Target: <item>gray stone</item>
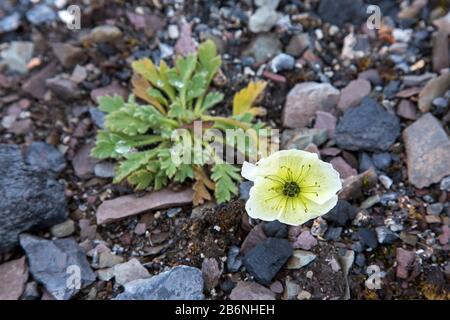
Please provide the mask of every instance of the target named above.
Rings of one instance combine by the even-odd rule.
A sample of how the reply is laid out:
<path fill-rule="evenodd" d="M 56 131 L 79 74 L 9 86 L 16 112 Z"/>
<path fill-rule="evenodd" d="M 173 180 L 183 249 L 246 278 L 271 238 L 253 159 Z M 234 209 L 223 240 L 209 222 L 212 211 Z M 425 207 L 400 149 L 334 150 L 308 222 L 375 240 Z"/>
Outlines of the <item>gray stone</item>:
<path fill-rule="evenodd" d="M 380 244 L 392 244 L 395 240 L 399 238 L 397 235 L 388 228 L 385 226 L 380 226 L 375 228 L 376 236 L 377 234 L 377 239 Z"/>
<path fill-rule="evenodd" d="M 308 34 L 306 33 L 300 33 L 302 34 L 293 35 L 289 42 L 289 43 L 286 48 L 286 53 L 287 53 L 295 57 L 299 57 L 307 50 L 310 45 L 310 38 Z"/>
<path fill-rule="evenodd" d="M 9 32 L 14 31 L 19 27 L 21 23 L 20 19 L 21 19 L 20 13 L 16 12 L 15 12 L 10 15 L 0 19 L 0 34 Z"/>
<path fill-rule="evenodd" d="M 256 246 L 244 256 L 244 265 L 250 274 L 255 277 L 256 281 L 262 284 L 269 285 L 278 272 L 283 266 L 292 254 L 292 247 L 288 240 L 276 238 L 269 238 Z"/>
<path fill-rule="evenodd" d="M 140 279 L 145 279 L 150 277 L 150 275 L 146 268 L 135 258 L 133 258 L 128 261 L 124 263 L 114 265 L 114 270 L 115 282 L 120 285 L 124 285 L 132 281 Z"/>
<path fill-rule="evenodd" d="M 283 53 L 280 53 L 272 59 L 271 64 L 271 69 L 274 73 L 278 73 L 278 72 L 287 70 L 291 70 L 294 68 L 295 64 L 295 59 L 291 56 L 287 54 Z"/>
<path fill-rule="evenodd" d="M 196 268 L 188 266 L 177 266 L 168 271 L 159 274 L 149 279 L 141 279 L 130 282 L 124 285 L 125 291 L 117 296 L 115 300 L 204 300 L 203 289 L 204 284 L 201 271 Z"/>
<path fill-rule="evenodd" d="M 70 68 L 74 67 L 77 63 L 81 63 L 82 58 L 84 54 L 82 49 L 67 43 L 52 43 L 52 49 L 55 55 L 63 67 Z"/>
<path fill-rule="evenodd" d="M 371 229 L 367 228 L 360 228 L 359 230 L 354 233 L 352 237 L 354 240 L 358 240 L 363 246 L 373 249 L 377 247 L 378 243 L 377 242 L 377 235 L 375 231 Z"/>
<path fill-rule="evenodd" d="M 400 123 L 397 117 L 387 112 L 374 100 L 370 98 L 365 98 L 362 102 L 360 106 L 346 111 L 338 123 L 335 132 L 335 139 L 338 145 L 342 148 L 350 150 L 385 151 L 395 142 L 400 133 Z"/>
<path fill-rule="evenodd" d="M 249 194 L 250 190 L 253 185 L 253 181 L 244 181 L 240 183 L 239 188 L 239 196 L 241 200 L 247 201 L 249 198 Z"/>
<path fill-rule="evenodd" d="M 93 107 L 90 107 L 89 110 L 90 117 L 91 117 L 97 127 L 102 128 L 104 127 L 104 119 L 105 115 L 104 112 L 103 112 L 97 108 Z"/>
<path fill-rule="evenodd" d="M 57 182 L 53 177 L 43 170 L 34 170 L 29 166 L 25 164 L 19 147 L 15 145 L 10 145 L 0 144 L 0 193 L 0 252 L 4 252 L 14 248 L 18 244 L 19 238 L 19 234 L 30 229 L 39 229 L 46 228 L 66 220 L 68 215 L 65 202 L 64 187 Z"/>
<path fill-rule="evenodd" d="M 69 219 L 64 222 L 56 225 L 55 225 L 50 229 L 52 236 L 59 238 L 63 238 L 72 235 L 75 230 L 75 224 L 73 220 Z"/>
<path fill-rule="evenodd" d="M 34 167 L 44 170 L 49 170 L 58 173 L 64 169 L 66 165 L 66 161 L 63 154 L 59 150 L 53 146 L 45 142 L 41 141 L 37 141 L 32 143 L 27 149 L 26 153 L 25 158 L 26 163 Z"/>
<path fill-rule="evenodd" d="M 273 57 L 278 54 L 281 50 L 282 45 L 280 41 L 276 35 L 272 34 L 261 34 L 256 37 L 252 42 L 249 47 L 244 53 L 244 55 L 248 55 L 253 57 L 255 59 L 255 63 L 259 65 L 265 62 Z"/>
<path fill-rule="evenodd" d="M 65 79 L 59 76 L 57 76 L 46 80 L 46 85 L 51 92 L 53 92 L 56 96 L 62 100 L 67 101 L 80 98 L 81 93 L 76 83 L 69 79 Z"/>
<path fill-rule="evenodd" d="M 96 277 L 89 265 L 84 252 L 73 239 L 69 238 L 50 241 L 23 233 L 20 237 L 20 243 L 27 256 L 30 270 L 35 280 L 41 283 L 48 291 L 52 296 L 59 300 L 66 300 L 71 298 L 79 292 L 79 288 L 84 288 L 94 282 Z"/>
<path fill-rule="evenodd" d="M 57 17 L 54 11 L 48 6 L 44 4 L 38 4 L 33 8 L 26 13 L 26 18 L 27 16 L 28 21 L 35 25 L 39 25 L 50 22 L 54 21 Z"/>
<path fill-rule="evenodd" d="M 436 202 L 438 203 L 431 204 L 427 206 L 427 214 L 434 215 L 439 215 L 442 211 L 444 209 L 444 205 L 442 203 Z"/>
<path fill-rule="evenodd" d="M 283 127 L 292 128 L 302 128 L 308 126 L 315 116 L 318 110 L 332 112 L 337 105 L 341 92 L 329 84 L 325 83 L 305 82 L 296 85 L 288 94 L 282 116 Z"/>
<path fill-rule="evenodd" d="M 290 259 L 287 264 L 287 268 L 290 269 L 299 269 L 305 266 L 306 266 L 316 259 L 316 255 L 313 253 L 308 251 L 302 250 L 293 250 L 293 255 Z"/>
<path fill-rule="evenodd" d="M 381 170 L 385 170 L 386 169 L 391 165 L 392 159 L 391 155 L 387 152 L 382 152 L 384 153 L 374 153 L 372 156 L 373 163 L 377 169 Z"/>
<path fill-rule="evenodd" d="M 319 146 L 323 144 L 327 141 L 328 137 L 328 133 L 327 129 L 313 128 L 304 128 L 302 129 L 285 129 L 282 134 L 281 139 L 281 144 L 284 149 L 290 149 L 294 148 L 297 149 L 302 150 L 306 149 L 309 145 L 313 143 L 314 145 Z"/>
<path fill-rule="evenodd" d="M 25 74 L 28 72 L 27 65 L 29 61 L 32 57 L 34 52 L 34 42 L 19 41 L 11 42 L 9 48 L 3 51 L 1 55 L 3 65 L 6 64 L 10 71 L 17 72 L 21 74 Z"/>
<path fill-rule="evenodd" d="M 441 190 L 450 192 L 450 176 L 443 178 L 440 185 L 440 188 Z"/>
<path fill-rule="evenodd" d="M 242 258 L 240 255 L 240 248 L 235 246 L 231 246 L 229 250 L 227 257 L 227 268 L 228 272 L 238 272 L 242 265 Z"/>
<path fill-rule="evenodd" d="M 268 32 L 271 28 L 275 26 L 280 16 L 274 9 L 265 6 L 257 9 L 252 15 L 249 20 L 249 28 L 253 33 Z"/>
<path fill-rule="evenodd" d="M 404 130 L 403 137 L 406 147 L 408 175 L 409 182 L 418 188 L 423 188 L 435 183 L 439 183 L 442 179 L 450 174 L 450 144 L 450 140 L 440 123 L 433 115 L 428 112 Z"/>
<path fill-rule="evenodd" d="M 95 176 L 102 178 L 113 178 L 115 175 L 115 164 L 110 162 L 100 162 L 95 165 L 94 170 Z"/>

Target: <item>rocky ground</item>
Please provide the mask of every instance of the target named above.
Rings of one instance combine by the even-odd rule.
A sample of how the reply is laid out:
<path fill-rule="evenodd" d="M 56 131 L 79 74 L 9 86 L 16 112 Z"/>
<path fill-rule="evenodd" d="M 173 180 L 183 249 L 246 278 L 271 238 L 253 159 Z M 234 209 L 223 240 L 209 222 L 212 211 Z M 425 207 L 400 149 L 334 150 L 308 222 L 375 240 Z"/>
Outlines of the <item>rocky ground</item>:
<path fill-rule="evenodd" d="M 0 193 L 0 299 L 128 299 L 132 298 L 249 299 L 449 299 L 450 197 L 450 57 L 449 53 L 450 9 L 447 1 L 343 0 L 271 0 L 217 1 L 145 0 L 122 1 L 6 0 L 0 2 Z M 323 217 L 299 227 L 288 227 L 277 222 L 265 223 L 249 219 L 243 207 L 251 186 L 248 181 L 240 185 L 240 198 L 219 206 L 212 203 L 193 208 L 190 186 L 173 186 L 165 190 L 134 195 L 130 186 L 112 184 L 114 163 L 97 161 L 89 156 L 97 130 L 103 126 L 103 113 L 96 108 L 97 97 L 107 94 L 129 95 L 130 63 L 140 57 L 171 61 L 174 55 L 192 51 L 200 40 L 213 39 L 224 59 L 221 76 L 214 80 L 214 86 L 229 97 L 214 112 L 229 114 L 233 93 L 255 78 L 269 82 L 261 105 L 268 111 L 262 120 L 282 131 L 281 140 L 284 148 L 294 147 L 316 152 L 340 172 L 344 185 L 337 207 Z M 81 30 L 69 30 L 62 21 L 68 4 L 79 4 L 82 12 Z M 365 4 L 378 4 L 383 13 L 379 30 L 367 28 Z"/>

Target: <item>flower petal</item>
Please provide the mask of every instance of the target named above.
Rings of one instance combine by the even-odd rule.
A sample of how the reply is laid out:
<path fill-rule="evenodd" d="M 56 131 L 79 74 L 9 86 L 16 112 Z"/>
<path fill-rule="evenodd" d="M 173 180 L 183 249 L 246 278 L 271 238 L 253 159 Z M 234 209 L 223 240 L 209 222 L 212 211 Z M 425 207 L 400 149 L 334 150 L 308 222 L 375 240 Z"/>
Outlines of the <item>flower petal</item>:
<path fill-rule="evenodd" d="M 267 200 L 277 195 L 272 192 L 269 192 L 268 189 L 272 187 L 272 183 L 267 181 L 262 177 L 257 177 L 254 182 L 253 186 L 250 190 L 250 196 L 246 203 L 246 210 L 248 214 L 251 218 L 264 220 L 265 221 L 272 221 L 277 219 L 279 212 L 270 202 L 265 200 Z"/>
<path fill-rule="evenodd" d="M 303 205 L 297 206 L 295 210 L 291 208 L 282 214 L 278 219 L 281 222 L 290 225 L 297 226 L 302 224 L 312 219 L 314 219 L 328 212 L 336 205 L 338 200 L 338 196 L 336 195 L 321 205 L 315 203 L 304 198 L 307 209 L 306 211 Z"/>
<path fill-rule="evenodd" d="M 320 205 L 326 202 L 335 195 L 342 187 L 339 173 L 333 168 L 331 164 L 318 160 L 320 161 L 314 161 L 309 163 L 311 166 L 309 171 L 302 181 L 300 185 L 301 192 L 304 197 Z M 315 187 L 316 184 L 320 187 Z"/>
<path fill-rule="evenodd" d="M 253 164 L 246 161 L 245 161 L 242 166 L 241 173 L 242 176 L 246 179 L 250 181 L 254 181 L 257 175 L 257 166 Z"/>

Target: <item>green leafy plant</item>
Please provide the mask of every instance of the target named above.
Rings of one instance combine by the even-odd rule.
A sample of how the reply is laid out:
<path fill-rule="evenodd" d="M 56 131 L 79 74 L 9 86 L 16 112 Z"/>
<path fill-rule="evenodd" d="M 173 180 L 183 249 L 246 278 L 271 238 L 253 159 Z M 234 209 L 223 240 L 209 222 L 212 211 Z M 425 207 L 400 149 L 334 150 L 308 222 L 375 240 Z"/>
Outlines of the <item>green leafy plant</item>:
<path fill-rule="evenodd" d="M 200 45 L 196 54 L 176 58 L 173 68 L 163 61 L 157 67 L 150 59 L 142 59 L 131 63 L 135 74 L 132 79 L 133 91 L 127 102 L 120 96 L 104 96 L 99 99 L 99 107 L 105 114 L 105 129 L 99 131 L 92 155 L 99 159 L 112 158 L 118 160 L 114 182 L 119 183 L 125 179 L 138 190 L 152 188 L 156 190 L 166 186 L 170 181 L 178 182 L 193 181 L 194 203 L 199 204 L 206 200 L 210 200 L 212 191 L 219 203 L 226 201 L 239 192 L 236 183 L 241 180 L 238 168 L 223 161 L 216 154 L 209 163 L 201 160 L 193 164 L 173 162 L 172 154 L 174 145 L 172 134 L 177 128 L 190 130 L 194 121 L 202 121 L 209 124 L 209 128 L 214 128 L 223 131 L 227 129 L 258 129 L 263 127 L 263 123 L 254 123 L 254 117 L 262 113 L 264 109 L 252 106 L 265 88 L 265 82 L 251 83 L 233 98 L 233 114 L 229 117 L 213 116 L 207 112 L 223 100 L 224 95 L 218 91 L 208 90 L 221 65 L 221 60 L 212 41 L 206 41 Z M 246 154 L 251 152 L 247 147 L 239 152 Z M 258 140 L 257 135 L 250 138 Z M 138 103 L 138 99 L 145 103 Z"/>

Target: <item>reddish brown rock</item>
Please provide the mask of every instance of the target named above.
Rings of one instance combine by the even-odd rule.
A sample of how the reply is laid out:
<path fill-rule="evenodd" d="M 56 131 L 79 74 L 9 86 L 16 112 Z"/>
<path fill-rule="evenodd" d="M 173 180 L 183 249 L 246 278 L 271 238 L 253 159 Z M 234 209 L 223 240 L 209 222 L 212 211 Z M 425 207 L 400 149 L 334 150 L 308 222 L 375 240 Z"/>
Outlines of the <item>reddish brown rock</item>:
<path fill-rule="evenodd" d="M 435 78 L 431 79 L 422 90 L 419 95 L 419 101 L 418 106 L 421 112 L 427 112 L 431 110 L 433 100 L 438 97 L 443 96 L 446 91 L 450 88 L 450 73 L 447 73 Z"/>
<path fill-rule="evenodd" d="M 332 112 L 336 106 L 339 100 L 340 94 L 339 90 L 338 90 L 329 84 L 312 82 L 303 82 L 305 83 L 298 84 L 290 91 L 286 99 L 286 103 L 283 111 L 282 118 L 283 126 L 290 128 L 303 128 L 310 124 L 318 110 Z"/>
<path fill-rule="evenodd" d="M 417 118 L 417 111 L 415 106 L 414 103 L 409 100 L 404 99 L 402 100 L 401 100 L 397 108 L 397 115 L 398 115 L 403 118 L 409 120 L 416 120 Z"/>
<path fill-rule="evenodd" d="M 333 166 L 335 170 L 339 172 L 341 179 L 345 179 L 352 176 L 356 176 L 358 174 L 356 170 L 349 165 L 342 157 L 335 157 L 337 158 L 333 158 L 330 162 Z"/>
<path fill-rule="evenodd" d="M 263 229 L 263 224 L 258 224 L 260 225 L 255 226 L 249 233 L 243 242 L 240 250 L 243 255 L 247 253 L 257 245 L 261 243 L 265 240 L 267 239 Z"/>
<path fill-rule="evenodd" d="M 336 117 L 332 114 L 324 111 L 316 111 L 316 116 L 314 128 L 322 129 L 326 129 L 328 134 L 328 137 L 331 138 L 333 137 L 337 121 Z"/>
<path fill-rule="evenodd" d="M 263 286 L 257 283 L 253 282 L 248 282 L 240 281 L 232 291 L 230 295 L 230 300 L 275 300 L 275 293 Z"/>
<path fill-rule="evenodd" d="M 98 162 L 98 160 L 94 158 L 90 155 L 91 151 L 94 146 L 92 143 L 82 146 L 81 148 L 77 153 L 72 160 L 72 164 L 74 168 L 76 175 L 81 178 L 87 178 L 93 175 L 95 166 Z"/>
<path fill-rule="evenodd" d="M 449 34 L 445 31 L 437 31 L 433 39 L 433 49 L 432 54 L 433 70 L 437 72 L 450 66 L 449 44 L 448 39 Z"/>
<path fill-rule="evenodd" d="M 341 95 L 338 104 L 338 108 L 343 111 L 347 110 L 349 108 L 359 105 L 364 97 L 370 94 L 371 90 L 371 86 L 370 82 L 364 79 L 357 79 L 350 82 L 346 87 L 341 90 Z"/>
<path fill-rule="evenodd" d="M 128 91 L 117 83 L 118 82 L 113 82 L 113 83 L 107 86 L 95 89 L 91 91 L 91 98 L 94 102 L 98 103 L 98 99 L 102 96 L 109 95 L 107 96 L 112 96 L 117 95 L 121 96 L 125 99 L 127 99 L 128 95 Z"/>
<path fill-rule="evenodd" d="M 114 199 L 105 201 L 98 207 L 96 216 L 97 220 L 97 224 L 104 224 L 126 217 L 138 214 L 146 211 L 170 207 L 174 207 L 191 203 L 193 198 L 193 193 L 192 189 L 187 189 L 180 191 L 173 191 L 169 189 L 162 189 L 162 190 L 149 193 L 142 197 L 137 197 L 134 195 L 127 195 Z"/>
<path fill-rule="evenodd" d="M 25 257 L 4 263 L 0 265 L 0 300 L 18 300 L 22 294 L 24 290 L 26 282 L 28 278 L 28 270 Z"/>
<path fill-rule="evenodd" d="M 35 74 L 24 83 L 22 87 L 23 90 L 35 98 L 39 99 L 43 99 L 47 89 L 46 84 L 46 79 L 53 77 L 57 72 L 58 67 L 57 66 L 57 62 L 52 62 Z"/>
<path fill-rule="evenodd" d="M 53 43 L 52 48 L 53 52 L 63 67 L 70 68 L 74 67 L 78 63 L 80 63 L 83 57 L 83 50 L 70 44 L 66 43 Z"/>
<path fill-rule="evenodd" d="M 402 248 L 397 248 L 396 254 L 397 266 L 396 274 L 398 278 L 405 279 L 407 279 L 411 270 L 414 265 L 416 258 L 415 252 L 413 251 L 409 251 Z"/>

